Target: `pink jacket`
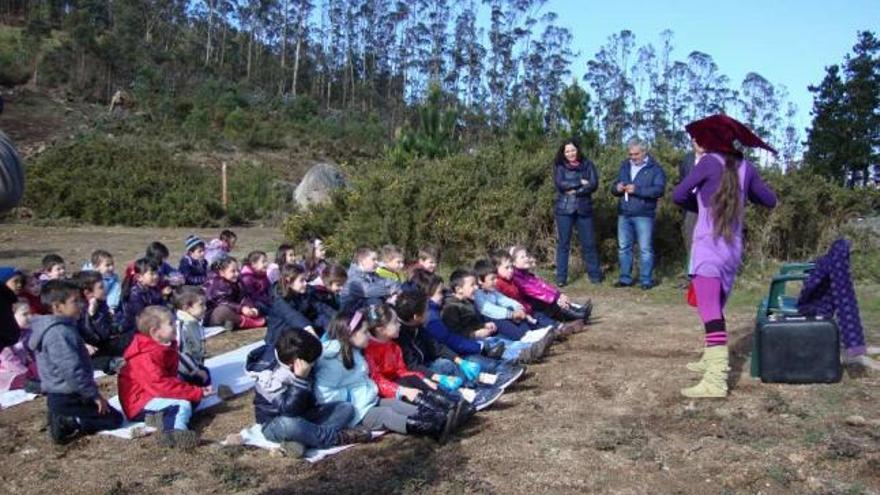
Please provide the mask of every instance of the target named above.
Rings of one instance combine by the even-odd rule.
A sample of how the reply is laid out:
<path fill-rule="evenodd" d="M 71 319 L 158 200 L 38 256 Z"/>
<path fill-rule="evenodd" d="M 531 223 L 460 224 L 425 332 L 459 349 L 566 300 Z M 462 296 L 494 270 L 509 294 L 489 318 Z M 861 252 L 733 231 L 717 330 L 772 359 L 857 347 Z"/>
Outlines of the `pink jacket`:
<path fill-rule="evenodd" d="M 525 270 L 514 268 L 513 275 L 513 282 L 525 296 L 542 302 L 548 304 L 552 304 L 556 302 L 560 294 L 557 288 L 530 272 Z"/>
<path fill-rule="evenodd" d="M 243 297 L 242 304 L 251 307 L 259 309 L 261 313 L 265 313 L 271 304 L 270 285 L 270 280 L 265 272 L 260 273 L 253 270 L 250 265 L 245 265 L 241 270 L 241 274 L 239 282 Z"/>

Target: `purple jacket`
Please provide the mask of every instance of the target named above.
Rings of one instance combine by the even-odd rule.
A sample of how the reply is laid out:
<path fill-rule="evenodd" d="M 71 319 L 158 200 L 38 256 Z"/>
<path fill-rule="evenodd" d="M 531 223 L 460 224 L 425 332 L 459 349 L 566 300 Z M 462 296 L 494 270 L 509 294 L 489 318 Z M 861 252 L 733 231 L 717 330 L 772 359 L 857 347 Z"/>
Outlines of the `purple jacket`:
<path fill-rule="evenodd" d="M 206 259 L 196 260 L 187 255 L 180 259 L 178 271 L 184 276 L 185 284 L 193 286 L 200 286 L 204 285 L 208 277 L 208 263 Z"/>
<path fill-rule="evenodd" d="M 242 304 L 242 294 L 239 284 L 228 281 L 215 272 L 212 272 L 209 276 L 204 288 L 207 300 L 207 310 L 203 321 L 209 321 L 213 310 L 222 305 L 227 306 L 237 313 L 240 313 Z"/>
<path fill-rule="evenodd" d="M 532 299 L 540 301 L 546 304 L 552 304 L 556 302 L 559 297 L 560 293 L 557 288 L 528 271 L 516 268 L 514 268 L 513 275 L 513 281 L 523 294 Z"/>
<path fill-rule="evenodd" d="M 251 266 L 245 265 L 241 271 L 241 276 L 239 282 L 243 299 L 241 303 L 247 306 L 258 308 L 264 315 L 272 303 L 272 299 L 270 293 L 270 282 L 266 272 L 260 273 L 254 271 Z"/>
<path fill-rule="evenodd" d="M 122 332 L 136 331 L 136 318 L 141 311 L 148 306 L 155 305 L 165 306 L 165 302 L 161 294 L 158 289 L 151 287 L 145 287 L 136 282 L 131 288 L 128 298 L 123 302 L 123 315 Z"/>

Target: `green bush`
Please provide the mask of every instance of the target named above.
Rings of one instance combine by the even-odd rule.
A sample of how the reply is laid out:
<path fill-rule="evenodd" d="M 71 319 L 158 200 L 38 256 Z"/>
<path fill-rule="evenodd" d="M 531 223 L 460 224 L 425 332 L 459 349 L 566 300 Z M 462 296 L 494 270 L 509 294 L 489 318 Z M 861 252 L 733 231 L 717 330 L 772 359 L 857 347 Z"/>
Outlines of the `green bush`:
<path fill-rule="evenodd" d="M 320 235 L 341 257 L 348 257 L 357 244 L 381 245 L 388 242 L 397 244 L 412 256 L 421 245 L 431 244 L 442 248 L 444 259 L 453 263 L 484 255 L 486 250 L 524 242 L 544 262 L 552 259 L 555 248 L 554 189 L 550 164 L 556 148 L 546 145 L 537 152 L 522 151 L 505 142 L 436 160 L 410 158 L 401 164 L 399 154 L 360 164 L 347 172 L 353 187 L 336 195 L 331 203 L 289 217 L 285 224 L 285 236 L 295 240 Z M 778 209 L 770 211 L 750 206 L 747 215 L 747 260 L 775 259 L 794 260 L 815 257 L 836 235 L 852 235 L 837 228 L 851 218 L 880 207 L 880 193 L 847 190 L 803 173 L 787 175 L 766 173 L 766 179 L 781 197 Z M 678 177 L 676 168 L 684 153 L 664 146 L 651 151 L 666 170 L 669 187 L 659 205 L 655 227 L 655 250 L 660 268 L 677 273 L 684 267 L 686 252 L 681 233 L 682 212 L 671 200 L 671 190 Z M 600 148 L 592 158 L 599 169 L 601 185 L 594 197 L 596 231 L 601 259 L 606 266 L 617 265 L 617 199 L 610 194 L 610 187 L 626 154 L 624 148 Z"/>
<path fill-rule="evenodd" d="M 229 217 L 220 204 L 220 174 L 214 170 L 197 167 L 180 160 L 155 142 L 133 139 L 112 139 L 96 136 L 87 136 L 65 145 L 53 148 L 29 164 L 27 172 L 27 189 L 23 204 L 34 210 L 38 217 L 58 219 L 65 218 L 100 225 L 122 224 L 136 226 L 211 226 L 223 223 L 238 223 L 272 217 L 288 207 L 280 192 L 272 187 L 272 171 L 255 165 L 232 165 L 229 170 Z"/>

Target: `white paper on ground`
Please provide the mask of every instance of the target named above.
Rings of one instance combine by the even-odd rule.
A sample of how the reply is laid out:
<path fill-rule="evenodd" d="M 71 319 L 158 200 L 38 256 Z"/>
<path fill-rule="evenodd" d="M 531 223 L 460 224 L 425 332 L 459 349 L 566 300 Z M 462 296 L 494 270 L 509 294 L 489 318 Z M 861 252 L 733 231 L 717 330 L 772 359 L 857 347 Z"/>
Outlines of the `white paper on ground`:
<path fill-rule="evenodd" d="M 228 385 L 235 394 L 242 394 L 254 386 L 253 379 L 246 374 L 244 367 L 247 356 L 250 351 L 262 345 L 264 341 L 259 341 L 208 359 L 204 364 L 210 369 L 214 390 L 221 385 Z M 143 422 L 130 422 L 126 421 L 121 428 L 114 430 L 102 431 L 101 434 L 126 439 L 139 438 L 141 432 L 150 432 L 154 430 L 146 427 Z M 212 407 L 222 402 L 215 394 L 204 399 L 195 410 L 199 411 Z M 111 406 L 121 412 L 122 409 L 117 395 L 109 400 Z"/>
<path fill-rule="evenodd" d="M 0 409 L 6 409 L 22 403 L 28 402 L 34 400 L 37 396 L 37 394 L 29 393 L 22 389 L 17 390 L 13 390 L 0 393 Z"/>
<path fill-rule="evenodd" d="M 532 343 L 537 342 L 541 340 L 546 336 L 547 332 L 551 331 L 552 327 L 548 326 L 542 328 L 528 331 L 520 340 L 520 342 L 528 343 Z"/>
<path fill-rule="evenodd" d="M 280 448 L 280 444 L 267 440 L 262 433 L 262 428 L 260 424 L 256 424 L 244 429 L 239 433 L 242 438 L 244 444 L 264 449 L 271 450 Z M 336 454 L 353 446 L 353 444 L 325 449 L 309 449 L 305 451 L 304 459 L 312 463 L 317 462 L 325 458 Z M 374 440 L 380 437 L 386 433 L 385 431 L 373 431 L 372 434 Z M 221 443 L 226 445 L 225 441 Z"/>

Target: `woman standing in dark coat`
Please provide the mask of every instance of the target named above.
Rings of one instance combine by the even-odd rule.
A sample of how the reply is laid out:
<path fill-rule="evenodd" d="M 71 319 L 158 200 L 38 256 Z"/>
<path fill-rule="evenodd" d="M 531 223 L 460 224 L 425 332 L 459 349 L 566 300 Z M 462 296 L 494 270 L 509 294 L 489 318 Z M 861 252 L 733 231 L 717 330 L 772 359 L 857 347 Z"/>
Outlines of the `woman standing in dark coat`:
<path fill-rule="evenodd" d="M 592 283 L 601 283 L 603 278 L 597 253 L 593 220 L 592 194 L 597 190 L 599 180 L 597 170 L 594 164 L 583 156 L 578 142 L 573 138 L 561 143 L 554 161 L 554 180 L 556 189 L 555 214 L 557 229 L 556 274 L 556 282 L 561 287 L 567 284 L 569 252 L 573 230 L 577 228 L 585 268 Z"/>

